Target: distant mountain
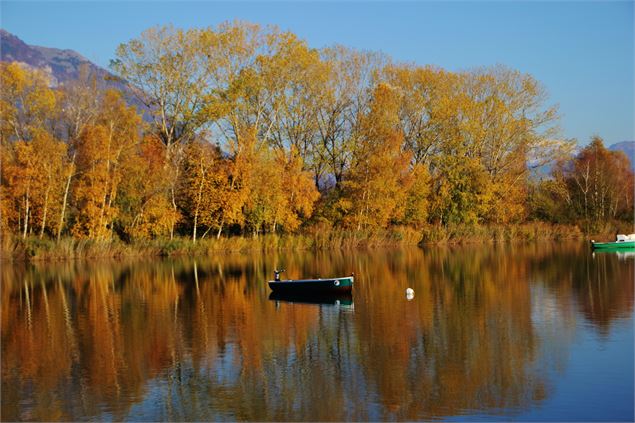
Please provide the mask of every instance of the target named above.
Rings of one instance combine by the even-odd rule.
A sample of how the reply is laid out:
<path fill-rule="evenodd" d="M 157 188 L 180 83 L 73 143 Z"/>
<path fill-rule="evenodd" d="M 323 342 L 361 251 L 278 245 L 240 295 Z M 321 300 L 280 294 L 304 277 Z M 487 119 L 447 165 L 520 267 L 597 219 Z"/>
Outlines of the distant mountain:
<path fill-rule="evenodd" d="M 75 51 L 67 49 L 61 49 L 29 45 L 16 36 L 0 28 L 0 60 L 6 62 L 18 62 L 29 67 L 39 69 L 47 73 L 51 79 L 51 86 L 56 87 L 79 77 L 82 66 L 87 66 L 89 73 L 96 76 L 98 82 L 104 87 L 117 89 L 121 91 L 128 104 L 136 107 L 142 114 L 144 119 L 149 119 L 148 108 L 134 95 L 135 89 L 125 81 L 120 79 L 105 69 L 93 63 Z"/>
<path fill-rule="evenodd" d="M 50 75 L 52 85 L 56 86 L 70 80 L 78 78 L 81 66 L 86 65 L 92 74 L 103 80 L 114 75 L 102 68 L 96 65 L 78 53 L 72 50 L 35 46 L 27 44 L 19 38 L 3 29 L 0 29 L 0 60 L 7 62 L 19 62 L 27 65 L 33 68 L 41 69 Z M 108 85 L 120 85 L 113 81 L 109 81 Z"/>
<path fill-rule="evenodd" d="M 625 153 L 630 160 L 632 169 L 635 170 L 635 141 L 625 141 L 613 144 L 608 148 L 613 151 L 621 151 Z"/>

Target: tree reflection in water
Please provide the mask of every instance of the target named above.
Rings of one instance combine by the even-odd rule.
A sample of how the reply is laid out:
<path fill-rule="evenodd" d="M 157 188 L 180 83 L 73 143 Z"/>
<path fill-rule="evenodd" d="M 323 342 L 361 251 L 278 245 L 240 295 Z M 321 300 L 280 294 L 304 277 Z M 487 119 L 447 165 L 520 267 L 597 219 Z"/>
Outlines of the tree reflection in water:
<path fill-rule="evenodd" d="M 591 256 L 586 245 L 531 244 L 477 247 L 221 256 L 202 259 L 19 265 L 2 267 L 2 420 L 76 420 L 90 418 L 173 420 L 411 420 L 468 414 L 511 415 L 534 406 L 550 396 L 553 371 L 565 370 L 576 326 L 581 318 L 606 337 L 614 321 L 632 316 L 634 261 L 607 254 Z M 288 269 L 290 278 L 342 275 L 355 271 L 354 307 L 271 300 L 265 282 L 280 263 Z M 406 301 L 403 292 L 409 286 L 417 292 L 414 301 Z"/>

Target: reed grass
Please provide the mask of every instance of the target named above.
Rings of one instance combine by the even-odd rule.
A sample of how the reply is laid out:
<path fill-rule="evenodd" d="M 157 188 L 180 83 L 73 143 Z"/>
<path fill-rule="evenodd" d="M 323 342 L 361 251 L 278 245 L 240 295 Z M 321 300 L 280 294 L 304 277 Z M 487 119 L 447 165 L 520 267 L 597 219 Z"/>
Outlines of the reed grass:
<path fill-rule="evenodd" d="M 578 239 L 584 237 L 583 233 L 578 226 L 572 225 L 553 224 L 541 222 L 528 222 L 528 223 L 509 225 L 451 225 L 447 226 L 431 225 L 423 229 L 421 244 L 445 244 L 484 243 L 518 241 L 555 240 L 568 239 Z"/>
<path fill-rule="evenodd" d="M 195 243 L 189 238 L 179 237 L 172 239 L 141 240 L 125 243 L 117 239 L 109 240 L 99 240 L 64 238 L 59 241 L 29 237 L 25 239 L 9 235 L 3 236 L 0 245 L 0 257 L 4 260 L 47 260 L 80 259 L 108 257 L 145 256 L 175 256 L 184 255 L 197 256 L 228 252 L 295 250 L 309 250 L 371 248 L 387 246 L 417 245 L 421 239 L 421 232 L 410 228 L 402 227 L 381 230 L 355 231 L 317 227 L 310 227 L 302 234 L 268 234 L 255 237 L 234 236 L 230 237 L 198 239 Z"/>
<path fill-rule="evenodd" d="M 319 224 L 305 228 L 302 234 L 268 234 L 255 237 L 238 236 L 200 239 L 194 242 L 189 238 L 180 237 L 169 239 L 140 240 L 127 243 L 117 239 L 109 240 L 99 240 L 64 238 L 58 241 L 33 237 L 24 239 L 9 235 L 3 235 L 0 244 L 0 257 L 4 260 L 26 260 L 33 261 L 100 258 L 110 258 L 140 256 L 200 256 L 233 252 L 295 250 L 355 249 L 450 243 L 455 244 L 486 242 L 506 242 L 514 240 L 526 241 L 581 238 L 583 234 L 577 226 L 548 224 L 540 222 L 533 222 L 515 225 L 490 225 L 486 226 L 470 225 L 436 226 L 431 225 L 419 230 L 408 227 L 353 231 Z"/>

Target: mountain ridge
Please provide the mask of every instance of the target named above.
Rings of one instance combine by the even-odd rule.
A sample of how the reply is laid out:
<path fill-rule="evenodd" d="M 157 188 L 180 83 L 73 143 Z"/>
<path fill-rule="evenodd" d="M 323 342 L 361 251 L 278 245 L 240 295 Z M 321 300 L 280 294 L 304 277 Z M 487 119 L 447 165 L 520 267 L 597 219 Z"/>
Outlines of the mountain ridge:
<path fill-rule="evenodd" d="M 33 69 L 37 69 L 46 73 L 50 80 L 50 86 L 54 88 L 81 77 L 82 67 L 86 67 L 90 76 L 94 76 L 99 84 L 104 88 L 111 88 L 119 90 L 128 104 L 135 107 L 142 115 L 144 120 L 149 120 L 148 107 L 137 97 L 138 91 L 126 81 L 89 60 L 79 53 L 71 49 L 63 49 L 30 45 L 26 43 L 14 34 L 0 28 L 0 62 L 16 62 Z"/>
<path fill-rule="evenodd" d="M 0 60 L 6 62 L 17 62 L 45 71 L 51 78 L 51 85 L 56 86 L 79 77 L 82 66 L 87 66 L 89 71 L 100 79 L 107 80 L 107 85 L 121 85 L 115 82 L 116 77 L 107 70 L 95 64 L 79 53 L 73 50 L 31 45 L 26 43 L 17 36 L 5 30 L 0 27 Z"/>

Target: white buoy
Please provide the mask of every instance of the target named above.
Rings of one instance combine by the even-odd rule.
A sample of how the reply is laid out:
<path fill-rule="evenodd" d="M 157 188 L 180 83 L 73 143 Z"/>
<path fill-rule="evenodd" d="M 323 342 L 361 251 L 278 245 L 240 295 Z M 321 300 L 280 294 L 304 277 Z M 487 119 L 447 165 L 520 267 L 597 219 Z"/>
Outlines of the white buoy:
<path fill-rule="evenodd" d="M 415 293 L 413 289 L 411 288 L 407 288 L 406 291 L 406 299 L 408 300 L 412 300 L 414 297 L 414 293 Z"/>

